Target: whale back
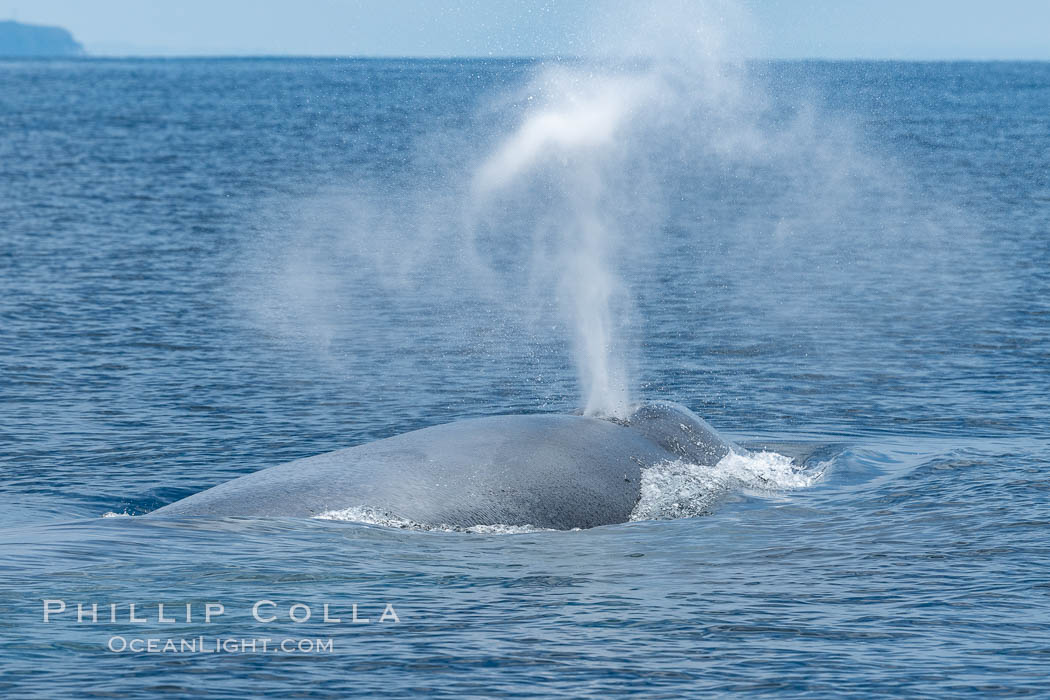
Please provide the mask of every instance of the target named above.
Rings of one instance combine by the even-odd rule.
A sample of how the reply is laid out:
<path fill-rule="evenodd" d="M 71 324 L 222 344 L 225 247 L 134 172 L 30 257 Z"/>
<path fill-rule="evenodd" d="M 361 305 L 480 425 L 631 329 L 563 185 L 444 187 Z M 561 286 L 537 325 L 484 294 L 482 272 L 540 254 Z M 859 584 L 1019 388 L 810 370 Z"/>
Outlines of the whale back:
<path fill-rule="evenodd" d="M 150 516 L 259 516 L 312 517 L 355 508 L 371 508 L 399 520 L 434 526 L 521 525 L 558 529 L 584 528 L 627 521 L 640 496 L 641 469 L 671 460 L 713 465 L 732 449 L 709 425 L 686 408 L 669 402 L 650 402 L 637 407 L 627 421 L 560 415 L 516 415 L 473 419 L 427 428 L 366 444 L 294 461 L 248 474 L 156 510 Z"/>
<path fill-rule="evenodd" d="M 626 522 L 639 497 L 640 469 L 667 459 L 666 451 L 631 429 L 598 418 L 552 415 L 517 415 L 472 419 L 437 426 L 256 471 L 156 510 L 150 516 L 271 516 L 310 517 L 354 507 L 370 507 L 396 518 L 422 524 L 464 527 L 495 524 L 567 529 Z"/>
<path fill-rule="evenodd" d="M 637 405 L 623 423 L 676 457 L 692 464 L 712 466 L 732 451 L 741 451 L 737 447 L 723 438 L 705 421 L 686 407 L 670 401 L 651 401 Z"/>

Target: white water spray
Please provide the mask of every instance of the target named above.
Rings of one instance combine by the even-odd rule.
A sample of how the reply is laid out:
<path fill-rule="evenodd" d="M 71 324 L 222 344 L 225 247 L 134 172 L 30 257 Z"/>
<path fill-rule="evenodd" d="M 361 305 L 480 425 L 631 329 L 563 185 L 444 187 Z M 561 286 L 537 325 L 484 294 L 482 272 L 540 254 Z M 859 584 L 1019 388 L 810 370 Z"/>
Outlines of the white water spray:
<path fill-rule="evenodd" d="M 570 334 L 586 414 L 625 418 L 631 401 L 631 367 L 637 355 L 638 338 L 631 331 L 635 297 L 625 281 L 624 268 L 640 268 L 657 256 L 673 184 L 668 184 L 666 162 L 682 155 L 680 148 L 723 138 L 697 130 L 719 129 L 718 119 L 736 112 L 739 89 L 725 70 L 727 57 L 722 32 L 727 6 L 723 3 L 623 3 L 608 12 L 603 27 L 595 28 L 592 55 L 612 57 L 544 68 L 519 96 L 518 103 L 526 105 L 520 124 L 483 159 L 472 180 L 468 237 L 475 261 L 486 259 L 478 250 L 477 236 L 489 225 L 530 237 L 529 275 L 534 289 L 552 292 Z M 523 212 L 531 220 L 512 229 L 506 220 L 508 212 Z M 486 278 L 500 278 L 489 261 Z"/>
<path fill-rule="evenodd" d="M 896 250 L 909 241 L 911 228 L 881 226 L 885 211 L 894 211 L 892 180 L 857 148 L 849 126 L 808 106 L 803 95 L 767 91 L 764 76 L 740 62 L 749 51 L 738 30 L 749 22 L 733 4 L 665 1 L 609 8 L 605 31 L 595 28 L 590 60 L 540 63 L 516 86 L 494 90 L 464 113 L 452 99 L 441 107 L 445 125 L 412 142 L 405 165 L 291 204 L 295 217 L 262 227 L 279 233 L 248 257 L 244 299 L 273 337 L 288 339 L 294 353 L 312 345 L 351 392 L 381 402 L 391 387 L 426 387 L 414 397 L 425 414 L 461 401 L 477 410 L 563 406 L 578 389 L 585 413 L 623 417 L 637 380 L 653 379 L 653 366 L 706 366 L 701 338 L 720 309 L 709 307 L 706 289 L 743 296 L 752 319 L 761 315 L 808 320 L 837 301 L 822 284 L 828 266 L 857 258 L 890 271 Z M 644 333 L 651 330 L 675 336 L 652 341 L 666 356 L 640 362 Z M 495 82 L 519 75 L 520 65 L 479 67 Z M 867 230 L 874 210 L 877 237 L 843 236 L 843 230 Z M 567 353 L 576 367 L 576 387 L 566 373 Z"/>
<path fill-rule="evenodd" d="M 573 329 L 573 347 L 587 414 L 625 417 L 629 404 L 629 380 L 620 330 L 628 322 L 629 296 L 615 266 L 624 240 L 619 222 L 609 216 L 604 205 L 610 194 L 609 168 L 616 166 L 625 127 L 652 92 L 648 79 L 608 76 L 582 82 L 578 74 L 560 69 L 547 71 L 532 87 L 529 99 L 539 103 L 517 128 L 479 167 L 472 182 L 473 212 L 498 211 L 509 198 L 532 197 L 537 189 L 548 194 L 533 211 L 532 276 L 554 290 L 560 310 Z"/>

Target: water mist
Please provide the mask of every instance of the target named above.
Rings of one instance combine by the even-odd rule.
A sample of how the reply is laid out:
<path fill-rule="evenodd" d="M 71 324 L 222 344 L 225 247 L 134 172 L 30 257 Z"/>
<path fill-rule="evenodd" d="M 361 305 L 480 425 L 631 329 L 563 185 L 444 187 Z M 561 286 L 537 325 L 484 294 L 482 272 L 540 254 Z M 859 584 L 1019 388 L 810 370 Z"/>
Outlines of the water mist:
<path fill-rule="evenodd" d="M 738 37 L 748 20 L 729 3 L 664 2 L 618 6 L 592 33 L 591 58 L 531 63 L 476 63 L 470 76 L 488 81 L 484 88 L 447 84 L 467 101 L 439 100 L 445 116 L 401 144 L 405 159 L 316 196 L 295 199 L 285 220 L 262 225 L 276 234 L 250 258 L 245 300 L 263 326 L 296 348 L 313 346 L 354 394 L 381 401 L 391 387 L 427 387 L 417 394 L 420 415 L 433 415 L 458 401 L 461 413 L 565 408 L 573 395 L 587 414 L 621 416 L 654 374 L 710 370 L 696 349 L 711 346 L 711 334 L 789 327 L 792 334 L 841 324 L 841 310 L 857 287 L 857 260 L 883 288 L 914 283 L 915 275 L 896 275 L 899 252 L 927 239 L 912 235 L 918 214 L 891 221 L 912 200 L 885 168 L 863 152 L 849 123 L 808 105 L 803 94 L 764 84 L 778 79 L 742 61 L 748 45 Z M 394 95 L 374 116 L 376 129 L 389 129 L 388 111 L 442 80 L 468 72 L 423 64 L 412 95 Z M 672 333 L 678 350 L 640 361 L 647 338 Z M 729 307 L 748 310 L 731 322 L 719 317 Z"/>
<path fill-rule="evenodd" d="M 473 237 L 482 225 L 499 226 L 500 212 L 506 212 L 508 202 L 528 200 L 523 207 L 531 217 L 531 229 L 518 234 L 529 236 L 532 284 L 548 286 L 572 331 L 572 344 L 587 415 L 625 416 L 629 403 L 628 367 L 622 331 L 629 321 L 631 297 L 616 266 L 623 254 L 623 224 L 606 205 L 613 191 L 611 169 L 624 167 L 622 141 L 626 125 L 651 95 L 652 85 L 646 79 L 603 76 L 585 80 L 579 72 L 552 68 L 530 87 L 527 101 L 534 104 L 515 131 L 498 145 L 477 170 L 472 180 L 469 234 Z M 477 239 L 470 240 L 477 262 Z"/>

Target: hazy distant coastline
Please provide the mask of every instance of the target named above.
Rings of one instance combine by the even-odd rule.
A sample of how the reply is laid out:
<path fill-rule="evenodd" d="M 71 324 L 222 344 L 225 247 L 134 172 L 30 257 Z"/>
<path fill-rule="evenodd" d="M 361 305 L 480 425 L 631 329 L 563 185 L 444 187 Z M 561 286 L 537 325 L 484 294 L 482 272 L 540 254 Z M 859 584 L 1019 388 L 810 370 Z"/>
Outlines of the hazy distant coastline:
<path fill-rule="evenodd" d="M 84 54 L 84 48 L 72 35 L 68 30 L 58 27 L 31 25 L 10 21 L 0 21 L 0 57 L 36 57 L 75 56 Z"/>

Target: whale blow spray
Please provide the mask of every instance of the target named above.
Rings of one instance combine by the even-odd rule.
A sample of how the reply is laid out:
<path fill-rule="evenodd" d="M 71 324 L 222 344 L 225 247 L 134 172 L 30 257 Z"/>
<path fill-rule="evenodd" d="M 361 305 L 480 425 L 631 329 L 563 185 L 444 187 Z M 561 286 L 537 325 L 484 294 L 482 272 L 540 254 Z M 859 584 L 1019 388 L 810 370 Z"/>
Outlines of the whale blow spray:
<path fill-rule="evenodd" d="M 609 32 L 596 32 L 595 54 L 612 52 L 613 57 L 545 67 L 517 97 L 524 116 L 510 134 L 499 140 L 476 169 L 471 184 L 467 239 L 477 261 L 486 259 L 477 239 L 487 240 L 492 228 L 526 239 L 531 292 L 548 290 L 568 327 L 586 414 L 625 417 L 630 403 L 631 369 L 639 344 L 632 320 L 637 314 L 622 266 L 642 267 L 657 254 L 664 231 L 666 204 L 673 188 L 662 165 L 684 141 L 693 141 L 696 111 L 732 99 L 716 25 L 692 6 L 656 5 L 623 5 L 609 20 Z M 487 277 L 500 276 L 489 262 Z M 510 212 L 524 221 L 508 222 Z"/>
<path fill-rule="evenodd" d="M 364 144 L 384 143 L 381 162 L 373 154 L 351 183 L 291 203 L 292 220 L 278 222 L 273 245 L 261 246 L 247 266 L 245 299 L 275 338 L 288 338 L 296 353 L 312 344 L 351 393 L 384 402 L 392 387 L 418 387 L 419 413 L 432 416 L 459 401 L 474 411 L 563 407 L 577 395 L 589 415 L 624 416 L 638 386 L 658 378 L 652 367 L 705 364 L 695 353 L 710 308 L 702 291 L 717 274 L 719 289 L 739 290 L 754 313 L 813 314 L 818 286 L 800 283 L 783 292 L 795 280 L 810 280 L 808 260 L 831 256 L 855 259 L 864 242 L 841 236 L 842 222 L 858 218 L 858 194 L 886 182 L 853 145 L 850 131 L 782 91 L 772 98 L 761 75 L 742 61 L 749 49 L 738 31 L 749 23 L 730 3 L 668 2 L 625 4 L 607 12 L 606 30 L 595 28 L 587 59 L 520 62 L 423 63 L 408 70 L 411 93 L 383 92 L 373 114 Z M 419 132 L 410 135 L 389 115 L 423 93 L 436 98 L 407 124 Z M 682 352 L 640 358 L 646 342 L 657 333 L 656 347 L 675 342 Z M 362 67 L 375 81 L 390 81 L 384 65 Z M 440 98 L 434 86 L 451 91 L 449 99 Z"/>
<path fill-rule="evenodd" d="M 572 342 L 587 415 L 627 416 L 629 380 L 621 330 L 629 321 L 631 299 L 615 266 L 623 251 L 623 223 L 606 204 L 612 192 L 610 170 L 624 165 L 618 142 L 623 138 L 626 125 L 651 96 L 650 81 L 640 78 L 606 76 L 584 82 L 579 74 L 561 69 L 550 69 L 531 87 L 527 99 L 538 103 L 511 135 L 502 141 L 476 171 L 472 184 L 472 235 L 479 226 L 499 226 L 499 215 L 520 199 L 532 200 L 530 221 L 516 234 L 530 237 L 531 286 L 544 286 L 553 291 L 559 308 L 572 329 Z"/>

